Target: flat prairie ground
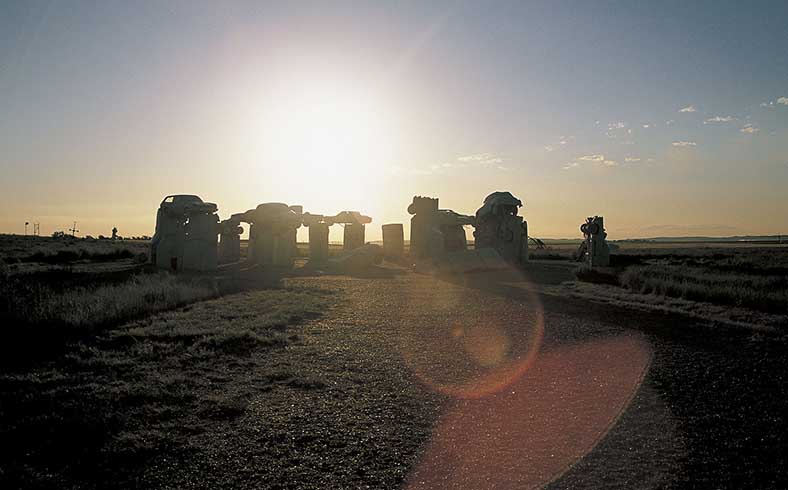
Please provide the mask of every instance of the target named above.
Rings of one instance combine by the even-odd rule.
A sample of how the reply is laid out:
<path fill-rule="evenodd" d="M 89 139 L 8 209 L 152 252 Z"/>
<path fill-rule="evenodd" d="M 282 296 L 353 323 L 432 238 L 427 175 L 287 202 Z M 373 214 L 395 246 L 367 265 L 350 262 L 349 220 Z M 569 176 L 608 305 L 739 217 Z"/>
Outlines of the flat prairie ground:
<path fill-rule="evenodd" d="M 228 288 L 220 274 L 211 290 L 202 283 L 177 284 L 192 294 L 171 298 L 173 305 L 151 310 L 119 310 L 116 320 L 95 324 L 22 321 L 5 311 L 3 351 L 0 385 L 0 487 L 11 488 L 780 488 L 788 476 L 784 430 L 788 390 L 785 334 L 781 328 L 755 329 L 664 310 L 626 307 L 558 290 L 574 283 L 573 265 L 560 260 L 535 261 L 525 270 L 467 275 L 461 278 L 437 277 L 386 264 L 355 276 L 326 275 L 263 277 L 255 271 L 233 272 L 243 277 Z M 27 329 L 39 335 L 12 335 L 12 329 Z"/>

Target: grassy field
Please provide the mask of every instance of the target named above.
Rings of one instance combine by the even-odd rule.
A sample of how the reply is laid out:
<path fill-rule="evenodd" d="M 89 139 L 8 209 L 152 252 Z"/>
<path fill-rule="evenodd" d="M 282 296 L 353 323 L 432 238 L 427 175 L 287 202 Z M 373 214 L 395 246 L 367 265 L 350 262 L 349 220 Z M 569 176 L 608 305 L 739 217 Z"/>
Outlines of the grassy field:
<path fill-rule="evenodd" d="M 574 273 L 580 281 L 617 286 L 634 293 L 711 303 L 716 305 L 738 307 L 782 315 L 788 314 L 788 247 L 781 245 L 763 245 L 748 243 L 701 243 L 689 245 L 685 243 L 649 243 L 625 242 L 611 253 L 611 267 L 590 269 L 580 265 Z M 572 260 L 574 245 L 558 245 L 546 250 L 533 251 L 532 258 L 536 260 Z"/>
<path fill-rule="evenodd" d="M 15 334 L 10 330 L 61 329 L 91 329 L 114 325 L 153 313 L 178 307 L 192 302 L 217 296 L 220 292 L 214 280 L 192 276 L 176 276 L 154 270 L 147 265 L 149 244 L 145 242 L 9 236 L 4 234 L 0 239 L 0 316 L 4 321 L 3 335 Z"/>
<path fill-rule="evenodd" d="M 297 370 L 267 364 L 266 359 L 273 351 L 282 350 L 302 341 L 293 328 L 305 320 L 316 317 L 325 305 L 326 292 L 289 288 L 243 293 L 154 315 L 71 341 L 56 355 L 30 365 L 6 366 L 0 380 L 0 435 L 2 439 L 0 480 L 5 488 L 60 487 L 84 486 L 87 481 L 102 488 L 108 485 L 133 486 L 143 467 L 155 461 L 178 460 L 199 449 L 201 435 L 221 424 L 230 424 L 244 413 L 253 395 L 280 384 L 308 390 L 321 383 Z"/>
<path fill-rule="evenodd" d="M 160 311 L 168 310 L 201 300 L 217 296 L 219 292 L 214 280 L 177 277 L 166 272 L 145 273 L 139 272 L 122 281 L 103 283 L 98 277 L 93 284 L 63 288 L 62 284 L 53 287 L 50 278 L 59 274 L 38 274 L 36 279 L 14 276 L 0 276 L 0 312 L 9 324 L 24 325 L 28 328 L 44 325 L 53 327 L 89 329 L 116 324 Z"/>
<path fill-rule="evenodd" d="M 661 264 L 627 267 L 618 278 L 622 287 L 635 292 L 674 297 L 723 305 L 738 306 L 773 313 L 788 314 L 788 276 L 779 271 L 751 269 L 746 272 L 730 271 L 717 267 Z"/>
<path fill-rule="evenodd" d="M 73 262 L 81 260 L 93 261 L 114 260 L 135 257 L 149 252 L 150 245 L 149 241 L 133 240 L 104 240 L 66 237 L 60 238 L 0 234 L 0 257 L 8 264 L 13 264 L 21 262 L 40 262 L 50 264 Z"/>
<path fill-rule="evenodd" d="M 177 457 L 190 450 L 184 442 L 215 424 L 231 422 L 244 413 L 252 392 L 262 388 L 241 371 L 265 362 L 266 354 L 301 341 L 293 327 L 320 314 L 326 303 L 327 292 L 285 287 L 268 277 L 230 279 L 208 275 L 162 273 L 146 265 L 148 242 L 1 236 L 0 241 L 0 365 L 3 369 L 0 378 L 0 488 L 70 487 L 89 480 L 105 486 L 130 477 L 151 457 Z M 276 366 L 265 373 L 269 387 L 281 383 L 307 389 L 319 382 Z"/>

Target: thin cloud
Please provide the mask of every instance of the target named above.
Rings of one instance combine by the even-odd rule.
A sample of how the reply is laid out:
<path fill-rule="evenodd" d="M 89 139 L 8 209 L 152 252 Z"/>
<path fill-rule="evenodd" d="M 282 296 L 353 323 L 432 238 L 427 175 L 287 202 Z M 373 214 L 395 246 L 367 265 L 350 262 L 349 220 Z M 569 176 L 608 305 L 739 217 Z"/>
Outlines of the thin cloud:
<path fill-rule="evenodd" d="M 778 105 L 788 105 L 788 97 L 782 96 L 773 101 L 761 102 L 760 107 L 766 108 L 773 109 Z"/>
<path fill-rule="evenodd" d="M 671 146 L 685 148 L 689 147 L 693 147 L 697 146 L 696 142 L 692 141 L 674 141 Z"/>
<path fill-rule="evenodd" d="M 641 158 L 635 157 L 629 157 L 629 156 L 624 159 L 626 163 L 633 163 L 641 161 Z"/>
<path fill-rule="evenodd" d="M 716 116 L 714 117 L 705 119 L 703 124 L 720 123 L 725 123 L 730 122 L 735 120 L 736 119 L 730 116 Z"/>
<path fill-rule="evenodd" d="M 505 159 L 501 157 L 488 153 L 481 153 L 456 157 L 453 161 L 442 162 L 429 165 L 421 168 L 407 167 L 396 165 L 389 169 L 394 176 L 416 176 L 439 175 L 447 175 L 465 171 L 473 168 L 478 169 L 493 169 L 501 171 L 508 171 L 509 167 L 503 165 Z"/>
<path fill-rule="evenodd" d="M 624 135 L 624 129 L 627 128 L 627 123 L 620 121 L 608 123 L 607 127 L 606 136 L 610 138 L 615 138 L 620 135 Z M 628 130 L 630 134 L 632 130 Z"/>
<path fill-rule="evenodd" d="M 753 134 L 761 130 L 751 124 L 747 124 L 742 128 L 741 127 L 740 132 L 749 134 Z"/>
<path fill-rule="evenodd" d="M 576 168 L 584 164 L 591 164 L 600 166 L 611 167 L 618 166 L 618 161 L 606 158 L 604 154 L 592 154 L 578 157 L 572 162 L 568 163 L 562 167 L 565 170 Z"/>
<path fill-rule="evenodd" d="M 490 165 L 503 163 L 501 162 L 505 161 L 501 158 L 488 153 L 482 153 L 480 154 L 475 154 L 463 156 L 458 157 L 457 160 L 464 163 L 471 164 Z"/>
<path fill-rule="evenodd" d="M 563 146 L 567 145 L 575 140 L 574 136 L 562 136 L 558 140 L 557 144 L 549 144 L 544 146 L 545 151 L 551 152 Z"/>
<path fill-rule="evenodd" d="M 697 112 L 697 108 L 693 105 L 689 105 L 680 109 L 678 112 L 683 113 L 692 113 Z"/>

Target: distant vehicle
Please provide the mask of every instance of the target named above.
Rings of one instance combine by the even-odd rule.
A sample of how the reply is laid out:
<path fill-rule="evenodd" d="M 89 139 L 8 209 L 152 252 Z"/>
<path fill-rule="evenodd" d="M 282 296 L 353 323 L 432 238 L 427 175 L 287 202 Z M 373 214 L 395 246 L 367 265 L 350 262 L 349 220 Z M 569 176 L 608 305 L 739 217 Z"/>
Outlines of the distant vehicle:
<path fill-rule="evenodd" d="M 216 206 L 209 203 L 205 203 L 199 196 L 193 195 L 170 195 L 163 199 L 160 205 L 160 209 L 163 210 L 173 211 L 177 213 L 180 212 L 184 212 L 188 209 L 195 207 L 206 205 L 211 206 Z"/>

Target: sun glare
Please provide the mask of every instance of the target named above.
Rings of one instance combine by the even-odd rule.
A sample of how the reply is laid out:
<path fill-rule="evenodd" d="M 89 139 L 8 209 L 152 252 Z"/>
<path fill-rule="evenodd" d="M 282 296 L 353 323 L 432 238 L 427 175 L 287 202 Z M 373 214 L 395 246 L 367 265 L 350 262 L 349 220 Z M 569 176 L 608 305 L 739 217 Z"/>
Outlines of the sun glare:
<path fill-rule="evenodd" d="M 275 177 L 281 182 L 296 185 L 303 191 L 321 194 L 333 194 L 352 187 L 352 194 L 362 194 L 386 172 L 387 160 L 392 152 L 393 132 L 382 100 L 361 84 L 354 84 L 347 81 L 318 79 L 313 77 L 288 83 L 271 92 L 262 109 L 261 152 Z"/>

